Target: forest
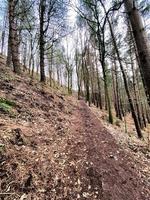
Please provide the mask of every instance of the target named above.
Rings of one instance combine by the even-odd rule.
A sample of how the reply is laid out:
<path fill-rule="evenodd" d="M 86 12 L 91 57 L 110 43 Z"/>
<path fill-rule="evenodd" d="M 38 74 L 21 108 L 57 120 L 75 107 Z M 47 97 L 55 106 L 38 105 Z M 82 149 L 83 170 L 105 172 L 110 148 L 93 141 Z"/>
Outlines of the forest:
<path fill-rule="evenodd" d="M 150 195 L 149 185 L 150 167 L 149 159 L 150 145 L 150 4 L 149 0 L 42 0 L 0 0 L 0 126 L 0 196 L 1 200 L 10 199 L 37 199 L 64 200 L 87 199 L 92 200 L 96 199 L 103 200 L 148 200 Z"/>

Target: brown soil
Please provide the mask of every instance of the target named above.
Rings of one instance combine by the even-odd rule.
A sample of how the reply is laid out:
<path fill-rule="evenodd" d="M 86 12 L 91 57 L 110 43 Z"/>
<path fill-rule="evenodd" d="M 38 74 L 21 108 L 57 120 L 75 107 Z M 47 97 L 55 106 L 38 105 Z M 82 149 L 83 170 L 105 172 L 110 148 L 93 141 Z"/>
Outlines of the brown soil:
<path fill-rule="evenodd" d="M 90 110 L 84 102 L 79 102 L 77 107 L 73 114 L 73 124 L 74 134 L 72 142 L 72 151 L 69 150 L 71 159 L 73 158 L 74 165 L 76 166 L 77 175 L 76 179 L 80 179 L 80 199 L 87 199 L 118 200 L 131 199 L 129 200 L 138 199 L 140 200 L 145 199 L 149 199 L 149 193 L 148 189 L 142 182 L 140 175 L 136 169 L 136 166 L 130 155 L 125 153 L 123 149 L 119 146 L 109 132 L 104 128 L 100 122 Z M 85 193 L 86 198 L 83 197 Z M 75 192 L 72 193 L 75 194 Z"/>
<path fill-rule="evenodd" d="M 96 199 L 101 200 L 148 200 L 150 193 L 147 182 L 141 176 L 138 169 L 138 165 L 134 161 L 132 155 L 125 152 L 113 137 L 95 116 L 83 101 L 78 101 L 72 97 L 67 97 L 61 93 L 44 86 L 40 85 L 37 81 L 33 81 L 24 74 L 22 77 L 14 75 L 9 69 L 1 67 L 0 82 L 0 96 L 16 103 L 11 112 L 6 113 L 0 110 L 0 199 L 5 200 L 20 200 L 29 199 L 40 200 L 83 200 L 87 199 L 92 200 Z"/>

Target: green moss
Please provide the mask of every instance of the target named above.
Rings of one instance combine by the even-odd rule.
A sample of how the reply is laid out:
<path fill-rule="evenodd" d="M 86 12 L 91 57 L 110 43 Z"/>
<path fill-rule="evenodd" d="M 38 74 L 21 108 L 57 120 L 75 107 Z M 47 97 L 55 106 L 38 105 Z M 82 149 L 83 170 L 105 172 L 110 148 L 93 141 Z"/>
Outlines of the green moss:
<path fill-rule="evenodd" d="M 0 98 L 0 109 L 2 112 L 6 112 L 6 113 L 10 112 L 13 107 L 15 106 L 15 102 L 8 100 L 9 99 Z"/>
<path fill-rule="evenodd" d="M 0 98 L 0 103 L 2 103 L 6 104 L 10 106 L 15 106 L 16 105 L 15 102 L 12 101 L 4 98 Z"/>
<path fill-rule="evenodd" d="M 5 149 L 5 145 L 0 143 L 0 154 L 4 153 Z"/>

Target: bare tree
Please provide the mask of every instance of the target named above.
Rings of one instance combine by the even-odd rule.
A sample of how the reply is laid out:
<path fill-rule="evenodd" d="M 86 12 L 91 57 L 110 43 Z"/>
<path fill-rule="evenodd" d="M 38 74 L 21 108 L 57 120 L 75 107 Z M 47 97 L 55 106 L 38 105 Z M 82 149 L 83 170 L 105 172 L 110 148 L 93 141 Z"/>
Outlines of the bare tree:
<path fill-rule="evenodd" d="M 125 0 L 124 2 L 131 24 L 133 32 L 134 37 L 136 44 L 137 49 L 140 63 L 141 72 L 141 76 L 143 76 L 144 84 L 150 99 L 150 96 L 150 58 L 150 48 L 148 38 L 145 30 L 143 24 L 141 16 L 136 4 L 135 0 Z"/>

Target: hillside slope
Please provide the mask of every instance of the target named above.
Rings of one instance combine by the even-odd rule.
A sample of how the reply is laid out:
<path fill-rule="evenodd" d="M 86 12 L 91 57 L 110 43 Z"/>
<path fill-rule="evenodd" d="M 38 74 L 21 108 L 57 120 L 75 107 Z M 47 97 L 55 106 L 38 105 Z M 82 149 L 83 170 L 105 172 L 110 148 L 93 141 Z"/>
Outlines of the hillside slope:
<path fill-rule="evenodd" d="M 131 155 L 125 152 L 117 143 L 113 137 L 103 126 L 83 101 L 78 101 L 71 97 L 66 97 L 59 92 L 57 92 L 32 80 L 25 73 L 21 76 L 15 75 L 5 66 L 3 61 L 1 61 L 0 68 L 0 155 L 0 195 L 1 199 L 12 199 L 57 200 L 66 200 L 87 199 L 92 200 L 96 199 L 101 200 L 148 200 L 150 193 L 147 182 L 143 180 Z"/>

